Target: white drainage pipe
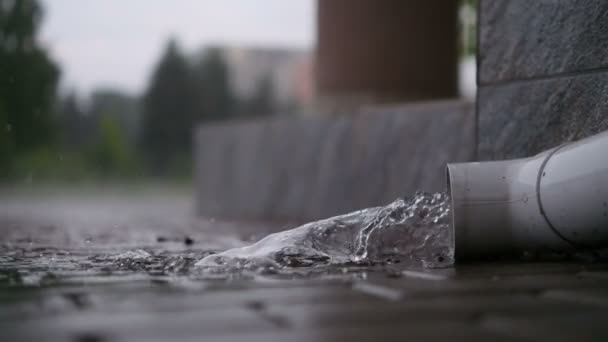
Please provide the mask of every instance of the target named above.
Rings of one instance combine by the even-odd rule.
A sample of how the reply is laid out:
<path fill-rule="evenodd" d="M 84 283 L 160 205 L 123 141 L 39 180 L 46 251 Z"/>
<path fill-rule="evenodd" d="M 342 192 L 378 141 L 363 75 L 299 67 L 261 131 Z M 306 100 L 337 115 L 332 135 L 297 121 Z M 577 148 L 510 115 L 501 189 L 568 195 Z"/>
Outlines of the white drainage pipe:
<path fill-rule="evenodd" d="M 448 189 L 452 203 L 452 226 L 456 260 L 484 258 L 495 255 L 526 251 L 565 251 L 608 246 L 608 131 L 580 141 L 559 146 L 530 158 L 503 161 L 448 164 Z"/>

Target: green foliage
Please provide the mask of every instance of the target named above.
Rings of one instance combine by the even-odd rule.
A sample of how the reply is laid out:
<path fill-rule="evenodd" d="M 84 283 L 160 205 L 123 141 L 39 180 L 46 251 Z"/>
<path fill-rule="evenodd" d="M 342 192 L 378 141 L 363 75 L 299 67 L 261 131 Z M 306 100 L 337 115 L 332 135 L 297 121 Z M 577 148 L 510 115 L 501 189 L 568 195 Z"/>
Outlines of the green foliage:
<path fill-rule="evenodd" d="M 91 132 L 90 121 L 88 116 L 86 116 L 77 96 L 74 93 L 66 95 L 60 102 L 58 106 L 60 131 L 60 143 L 63 148 L 70 151 L 78 150 L 82 146 L 89 142 L 90 142 Z"/>
<path fill-rule="evenodd" d="M 41 147 L 20 155 L 15 160 L 13 164 L 14 175 L 13 180 L 20 182 L 30 183 L 34 182 L 36 183 L 52 181 L 68 181 L 72 182 L 85 180 L 90 178 L 92 171 L 87 162 L 82 154 L 62 151 L 55 148 L 47 147 Z"/>
<path fill-rule="evenodd" d="M 194 82 L 186 59 L 182 54 L 176 42 L 171 40 L 154 73 L 149 86 L 143 98 L 143 116 L 142 121 L 141 144 L 146 157 L 152 168 L 162 173 L 166 171 L 166 167 L 170 162 L 173 156 L 180 153 L 189 154 L 191 146 L 191 131 L 195 115 L 195 101 Z"/>
<path fill-rule="evenodd" d="M 158 175 L 184 175 L 189 174 L 191 166 L 192 137 L 194 129 L 199 122 L 231 119 L 236 115 L 237 100 L 230 82 L 230 72 L 220 49 L 209 49 L 196 63 L 190 63 L 181 51 L 176 41 L 171 40 L 157 66 L 143 100 L 141 135 L 141 145 L 150 168 Z"/>
<path fill-rule="evenodd" d="M 224 120 L 232 118 L 235 114 L 236 108 L 236 99 L 230 81 L 230 72 L 228 66 L 225 62 L 221 51 L 215 47 L 207 50 L 202 59 L 194 66 L 193 73 L 195 78 L 194 91 L 196 94 L 195 121 L 220 120 Z"/>
<path fill-rule="evenodd" d="M 461 39 L 460 44 L 461 56 L 466 57 L 475 55 L 477 46 L 477 26 L 476 19 L 477 21 L 478 0 L 461 0 L 460 5 L 460 12 L 459 10 L 460 21 Z"/>
<path fill-rule="evenodd" d="M 38 45 L 36 38 L 43 11 L 36 0 L 21 0 L 7 3 L 0 7 L 0 145 L 0 162 L 2 166 L 0 170 L 0 177 L 10 176 L 14 169 L 11 165 L 19 154 L 23 154 L 49 144 L 53 142 L 54 132 L 56 128 L 51 108 L 54 99 L 56 86 L 59 78 L 59 70 L 48 57 L 45 50 Z"/>
<path fill-rule="evenodd" d="M 110 89 L 98 89 L 92 93 L 89 107 L 86 114 L 91 122 L 90 125 L 95 127 L 99 125 L 103 116 L 110 116 L 120 127 L 130 144 L 135 144 L 138 138 L 140 121 L 139 108 L 139 103 L 138 99 L 120 92 L 121 91 Z"/>
<path fill-rule="evenodd" d="M 99 126 L 99 137 L 90 154 L 90 158 L 97 173 L 101 178 L 122 178 L 132 176 L 137 174 L 136 162 L 133 151 L 130 148 L 125 136 L 125 134 L 116 120 L 109 116 L 102 116 Z"/>
<path fill-rule="evenodd" d="M 73 181 L 95 181 L 132 179 L 141 174 L 140 164 L 134 149 L 134 140 L 126 132 L 125 116 L 132 114 L 126 110 L 125 103 L 132 104 L 129 97 L 110 91 L 96 92 L 90 105 L 85 108 L 75 94 L 69 94 L 60 101 L 57 110 L 59 114 L 58 143 L 29 150 L 16 155 L 11 166 L 11 180 L 30 183 Z"/>
<path fill-rule="evenodd" d="M 114 180 L 133 178 L 141 174 L 138 161 L 122 130 L 116 121 L 107 115 L 100 121 L 98 138 L 95 143 L 87 148 L 69 150 L 55 146 L 43 147 L 31 150 L 16 157 L 13 163 L 14 181 L 31 183 L 66 181 Z"/>
<path fill-rule="evenodd" d="M 9 125 L 6 111 L 4 110 L 2 102 L 0 100 L 0 177 L 7 177 L 10 173 L 10 169 L 14 148 L 14 141 L 11 133 L 12 129 L 12 125 Z"/>

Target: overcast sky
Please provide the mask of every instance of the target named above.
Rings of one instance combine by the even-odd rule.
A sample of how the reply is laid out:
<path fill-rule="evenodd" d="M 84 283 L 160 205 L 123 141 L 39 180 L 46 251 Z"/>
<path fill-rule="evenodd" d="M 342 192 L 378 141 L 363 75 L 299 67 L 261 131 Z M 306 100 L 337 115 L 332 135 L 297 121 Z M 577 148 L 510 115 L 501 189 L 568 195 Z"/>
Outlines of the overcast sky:
<path fill-rule="evenodd" d="M 142 90 L 150 74 L 151 68 L 158 59 L 168 37 L 173 36 L 178 38 L 187 53 L 209 44 L 277 46 L 281 47 L 312 48 L 314 39 L 315 1 L 309 0 L 42 0 L 46 10 L 42 33 L 42 39 L 62 69 L 62 85 L 64 89 L 75 89 L 81 94 L 86 94 L 93 88 L 101 86 L 114 86 L 132 93 L 138 93 Z"/>

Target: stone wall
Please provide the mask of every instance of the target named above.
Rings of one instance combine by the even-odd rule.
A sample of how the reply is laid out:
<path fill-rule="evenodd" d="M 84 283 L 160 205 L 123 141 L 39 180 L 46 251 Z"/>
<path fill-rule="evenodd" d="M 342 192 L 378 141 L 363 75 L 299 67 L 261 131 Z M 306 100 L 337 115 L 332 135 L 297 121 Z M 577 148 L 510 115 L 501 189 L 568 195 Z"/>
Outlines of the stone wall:
<path fill-rule="evenodd" d="M 513 158 L 529 156 L 567 141 L 577 140 L 608 129 L 608 0 L 480 0 L 478 54 L 478 157 L 482 160 Z"/>
<path fill-rule="evenodd" d="M 195 180 L 198 211 L 201 215 L 247 219 L 270 219 L 300 221 L 326 217 L 362 208 L 384 204 L 400 196 L 411 194 L 417 190 L 440 191 L 445 190 L 445 163 L 449 161 L 468 161 L 474 158 L 475 116 L 471 105 L 463 102 L 438 102 L 430 104 L 375 109 L 365 113 L 334 118 L 288 119 L 224 123 L 200 126 L 196 133 L 195 151 L 196 169 Z"/>

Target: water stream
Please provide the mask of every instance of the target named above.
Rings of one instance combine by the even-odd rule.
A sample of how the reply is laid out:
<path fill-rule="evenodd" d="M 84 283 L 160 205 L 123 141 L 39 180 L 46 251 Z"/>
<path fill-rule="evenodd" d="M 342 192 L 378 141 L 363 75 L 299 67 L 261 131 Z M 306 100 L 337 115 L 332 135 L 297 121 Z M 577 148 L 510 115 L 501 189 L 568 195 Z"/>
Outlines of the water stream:
<path fill-rule="evenodd" d="M 250 245 L 218 223 L 210 225 L 190 220 L 188 213 L 167 214 L 159 209 L 166 208 L 166 201 L 157 206 L 141 204 L 141 208 L 111 199 L 111 210 L 101 200 L 58 203 L 53 207 L 41 200 L 39 205 L 12 200 L 13 207 L 5 207 L 0 238 L 0 283 L 30 285 L 64 283 L 87 283 L 122 279 L 126 276 L 137 276 L 145 279 L 162 278 L 226 279 L 272 275 L 308 277 L 314 275 L 355 274 L 375 268 L 389 271 L 407 268 L 426 268 L 448 267 L 453 265 L 453 250 L 450 232 L 450 209 L 448 197 L 445 193 L 428 194 L 420 192 L 409 198 L 398 199 L 386 206 L 370 208 L 306 224 L 293 229 L 269 235 Z M 161 215 L 172 219 L 160 220 Z M 248 228 L 237 225 L 237 230 Z M 201 225 L 210 227 L 201 231 Z"/>
<path fill-rule="evenodd" d="M 231 273 L 241 271 L 280 272 L 296 268 L 318 268 L 399 264 L 404 267 L 447 267 L 453 265 L 453 246 L 450 231 L 450 209 L 448 196 L 444 193 L 433 194 L 418 192 L 411 198 L 399 199 L 385 206 L 366 209 L 306 224 L 290 230 L 272 234 L 249 246 L 232 249 L 205 257 L 195 264 L 199 271 L 215 273 Z"/>

